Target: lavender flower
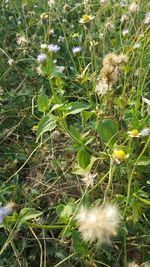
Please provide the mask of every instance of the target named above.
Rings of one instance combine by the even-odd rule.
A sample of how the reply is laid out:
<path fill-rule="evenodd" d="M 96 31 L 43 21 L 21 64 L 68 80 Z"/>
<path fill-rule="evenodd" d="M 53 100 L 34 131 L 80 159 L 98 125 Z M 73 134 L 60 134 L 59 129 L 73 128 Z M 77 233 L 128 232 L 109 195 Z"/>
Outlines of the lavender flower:
<path fill-rule="evenodd" d="M 43 63 L 47 58 L 47 55 L 43 53 L 42 53 L 37 56 L 37 60 L 39 63 Z"/>
<path fill-rule="evenodd" d="M 48 48 L 49 52 L 57 53 L 60 49 L 60 47 L 59 46 L 54 44 L 50 44 L 49 46 L 48 44 Z"/>
<path fill-rule="evenodd" d="M 79 47 L 73 47 L 72 50 L 73 54 L 77 54 L 81 52 L 81 48 Z"/>
<path fill-rule="evenodd" d="M 14 206 L 14 203 L 9 203 L 9 204 L 3 207 L 0 207 L 0 224 L 1 224 L 6 216 L 11 213 L 12 210 Z"/>
<path fill-rule="evenodd" d="M 145 137 L 143 136 L 148 136 L 150 133 L 150 129 L 148 128 L 144 128 L 144 129 L 140 131 L 140 136 Z"/>

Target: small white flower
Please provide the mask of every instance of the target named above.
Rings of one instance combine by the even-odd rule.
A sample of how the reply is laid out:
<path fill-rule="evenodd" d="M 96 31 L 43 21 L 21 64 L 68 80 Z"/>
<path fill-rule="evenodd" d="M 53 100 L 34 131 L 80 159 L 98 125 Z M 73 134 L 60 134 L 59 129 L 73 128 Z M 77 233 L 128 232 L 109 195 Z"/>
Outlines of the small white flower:
<path fill-rule="evenodd" d="M 128 135 L 133 138 L 139 138 L 140 136 L 140 134 L 138 130 L 136 129 L 132 129 L 134 130 L 128 131 Z"/>
<path fill-rule="evenodd" d="M 47 48 L 47 44 L 41 44 L 40 48 L 41 46 L 41 49 L 46 49 Z"/>
<path fill-rule="evenodd" d="M 10 58 L 8 61 L 8 63 L 11 67 L 13 65 L 15 61 L 14 60 Z"/>
<path fill-rule="evenodd" d="M 150 24 L 150 10 L 146 15 L 144 20 L 144 24 Z"/>
<path fill-rule="evenodd" d="M 133 47 L 135 49 L 137 49 L 141 47 L 141 44 L 139 43 L 135 43 Z"/>
<path fill-rule="evenodd" d="M 122 150 L 120 150 L 114 149 L 112 156 L 112 157 L 117 164 L 119 164 L 123 161 L 129 157 L 129 155 L 128 154 L 124 154 L 126 153 Z"/>
<path fill-rule="evenodd" d="M 132 3 L 131 3 L 128 10 L 129 10 L 129 12 L 133 13 L 138 11 L 139 10 L 139 6 L 134 2 Z"/>
<path fill-rule="evenodd" d="M 63 73 L 65 69 L 65 67 L 63 66 L 56 66 L 56 70 L 61 73 Z"/>
<path fill-rule="evenodd" d="M 81 48 L 79 47 L 73 47 L 72 50 L 73 54 L 77 54 L 81 52 Z"/>
<path fill-rule="evenodd" d="M 43 63 L 47 58 L 47 55 L 43 53 L 42 53 L 37 56 L 37 60 L 39 63 Z"/>
<path fill-rule="evenodd" d="M 129 32 L 129 30 L 128 29 L 124 29 L 122 32 L 123 36 L 126 36 Z"/>
<path fill-rule="evenodd" d="M 41 66 L 38 66 L 36 69 L 37 74 L 40 76 L 45 76 L 45 74 L 42 69 Z"/>
<path fill-rule="evenodd" d="M 111 237 L 115 236 L 117 232 L 118 227 L 120 220 L 120 216 L 117 207 L 114 205 L 109 204 L 104 207 L 98 207 L 88 208 L 84 206 L 81 207 L 76 216 L 76 219 L 79 226 L 79 230 L 81 233 L 82 237 L 84 241 L 92 243 L 92 242 L 96 241 L 98 245 L 100 245 L 104 243 L 110 243 Z"/>
<path fill-rule="evenodd" d="M 144 128 L 144 129 L 140 131 L 140 136 L 145 137 L 143 136 L 148 136 L 150 133 L 150 129 L 148 128 Z"/>
<path fill-rule="evenodd" d="M 55 0 L 49 0 L 48 3 L 48 5 L 51 9 L 55 4 Z"/>
<path fill-rule="evenodd" d="M 100 0 L 100 4 L 104 5 L 108 3 L 108 0 Z"/>
<path fill-rule="evenodd" d="M 49 46 L 48 44 L 48 48 L 49 52 L 57 53 L 60 49 L 60 47 L 59 46 L 54 44 L 50 44 Z"/>
<path fill-rule="evenodd" d="M 123 0 L 122 2 L 121 0 L 120 6 L 122 7 L 126 7 L 127 3 L 125 0 Z"/>
<path fill-rule="evenodd" d="M 17 44 L 21 46 L 21 47 L 29 43 L 28 42 L 28 41 L 24 34 L 22 35 L 17 34 L 17 41 L 16 39 Z"/>
<path fill-rule="evenodd" d="M 82 180 L 84 181 L 84 182 L 87 188 L 89 187 L 93 187 L 94 183 L 94 179 L 97 175 L 97 173 L 93 175 L 94 174 L 89 173 L 85 176 L 84 177 Z"/>

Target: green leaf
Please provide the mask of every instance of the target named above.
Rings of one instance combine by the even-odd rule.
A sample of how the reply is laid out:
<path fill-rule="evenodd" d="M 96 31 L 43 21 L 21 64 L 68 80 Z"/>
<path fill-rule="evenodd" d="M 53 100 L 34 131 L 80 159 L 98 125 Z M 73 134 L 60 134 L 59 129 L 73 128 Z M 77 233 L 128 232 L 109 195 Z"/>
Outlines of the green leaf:
<path fill-rule="evenodd" d="M 71 133 L 78 143 L 82 143 L 82 140 L 80 134 L 72 124 L 70 127 L 70 131 Z"/>
<path fill-rule="evenodd" d="M 118 123 L 115 122 L 115 121 L 108 119 L 104 119 L 103 121 L 98 124 L 97 130 L 101 138 L 104 143 L 108 143 L 108 145 L 112 148 L 116 141 L 118 136 L 117 134 L 119 130 Z"/>
<path fill-rule="evenodd" d="M 80 233 L 75 230 L 73 230 L 72 236 L 73 244 L 73 248 L 75 251 L 81 255 L 87 256 L 88 252 L 87 246 L 86 245 L 83 241 L 81 237 Z"/>
<path fill-rule="evenodd" d="M 90 164 L 87 166 L 88 167 L 84 169 L 82 168 L 77 164 L 75 166 L 72 172 L 73 174 L 85 176 L 90 172 L 93 165 L 95 161 L 99 159 L 99 158 L 94 157 L 92 156 L 90 160 Z"/>
<path fill-rule="evenodd" d="M 23 224 L 25 222 L 29 220 L 34 219 L 42 215 L 43 213 L 40 211 L 38 211 L 33 208 L 24 208 L 20 211 L 19 218 L 19 226 Z"/>
<path fill-rule="evenodd" d="M 45 112 L 48 110 L 49 104 L 49 99 L 47 95 L 45 94 L 43 90 L 42 91 L 41 95 L 38 96 L 38 111 Z"/>
<path fill-rule="evenodd" d="M 82 148 L 78 153 L 78 158 L 79 164 L 81 168 L 86 169 L 90 163 L 90 160 L 91 156 L 87 150 L 86 148 Z"/>
<path fill-rule="evenodd" d="M 72 102 L 74 103 L 70 103 L 67 107 L 67 111 L 65 115 L 67 116 L 67 115 L 71 114 L 75 114 L 80 113 L 80 112 L 89 108 L 90 108 L 90 105 L 80 102 Z"/>
<path fill-rule="evenodd" d="M 90 119 L 93 114 L 95 114 L 95 112 L 93 111 L 83 111 L 82 114 L 82 120 L 84 125 L 89 119 Z"/>
<path fill-rule="evenodd" d="M 56 126 L 56 120 L 57 122 L 56 118 L 48 115 L 44 117 L 43 117 L 40 122 L 39 122 L 37 126 L 38 126 L 37 133 L 37 142 L 39 138 L 43 133 L 44 133 L 48 131 L 52 131 Z"/>

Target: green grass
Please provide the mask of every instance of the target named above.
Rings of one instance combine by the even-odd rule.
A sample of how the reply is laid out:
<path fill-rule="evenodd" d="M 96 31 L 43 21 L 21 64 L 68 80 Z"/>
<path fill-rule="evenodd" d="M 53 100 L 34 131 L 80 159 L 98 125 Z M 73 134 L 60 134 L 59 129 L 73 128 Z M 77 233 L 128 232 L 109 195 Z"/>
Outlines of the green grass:
<path fill-rule="evenodd" d="M 16 0 L 8 1 L 1 0 L 0 7 L 1 22 L 0 37 L 0 54 L 1 58 L 0 81 L 0 186 L 0 204 L 3 208 L 10 202 L 15 203 L 12 212 L 6 216 L 0 226 L 0 266 L 13 267 L 70 267 L 97 267 L 105 266 L 114 267 L 133 267 L 128 264 L 134 262 L 140 266 L 146 267 L 150 266 L 149 255 L 150 242 L 149 219 L 149 201 L 150 145 L 150 136 L 131 137 L 128 132 L 136 129 L 139 133 L 144 129 L 149 129 L 150 118 L 149 67 L 149 24 L 145 24 L 145 17 L 148 10 L 149 1 L 136 1 L 139 9 L 132 13 L 128 10 L 132 1 L 127 1 L 125 6 L 121 8 L 121 1 L 108 0 L 106 4 L 102 5 L 99 0 L 83 1 L 77 1 L 73 0 L 66 2 L 59 0 L 50 8 L 47 1 L 25 0 Z M 83 242 L 75 215 L 83 204 L 88 207 L 98 207 L 110 203 L 117 206 L 121 217 L 118 231 L 110 244 L 103 244 L 97 247 L 96 242 Z M 103 95 L 98 95 L 95 89 L 103 66 L 103 60 L 108 53 L 123 54 L 128 57 L 128 62 L 122 65 L 117 81 L 113 82 L 112 90 Z M 48 48 L 41 48 L 41 44 L 57 44 L 61 49 L 56 53 L 48 52 Z M 83 15 L 90 15 L 94 17 L 86 28 L 80 21 Z M 125 153 L 119 165 L 114 158 L 114 153 L 116 149 Z M 89 174 L 95 175 L 93 183 L 87 188 L 84 177 Z M 39 53 L 46 53 L 47 59 L 40 64 L 37 59 Z M 72 50 L 75 47 L 80 47 L 81 51 L 75 55 Z M 66 69 L 61 73 L 56 66 L 62 66 Z M 127 14 L 127 22 L 121 19 Z M 128 33 L 123 35 L 124 29 L 128 29 Z M 139 44 L 139 48 L 135 48 L 135 44 Z M 64 8 L 65 3 L 70 6 Z"/>

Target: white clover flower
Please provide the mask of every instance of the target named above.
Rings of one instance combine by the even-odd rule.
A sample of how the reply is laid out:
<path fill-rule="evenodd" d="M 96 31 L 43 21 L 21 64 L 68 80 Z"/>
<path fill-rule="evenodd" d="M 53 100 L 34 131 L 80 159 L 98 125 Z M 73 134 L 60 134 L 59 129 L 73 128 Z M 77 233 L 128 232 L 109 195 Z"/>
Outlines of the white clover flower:
<path fill-rule="evenodd" d="M 37 56 L 37 60 L 39 63 L 43 63 L 47 58 L 47 55 L 43 53 L 42 53 Z"/>
<path fill-rule="evenodd" d="M 60 49 L 60 47 L 59 46 L 54 44 L 50 44 L 49 46 L 48 44 L 48 48 L 49 52 L 57 53 Z"/>
<path fill-rule="evenodd" d="M 140 134 L 140 136 L 144 137 L 149 135 L 150 133 L 150 129 L 148 128 L 143 128 L 145 129 L 141 130 L 139 134 Z"/>
<path fill-rule="evenodd" d="M 122 32 L 123 36 L 126 36 L 129 32 L 129 30 L 128 29 L 124 29 Z"/>
<path fill-rule="evenodd" d="M 130 13 L 133 13 L 138 11 L 139 10 L 139 6 L 140 5 L 136 4 L 136 2 L 134 2 L 130 4 L 128 9 Z"/>
<path fill-rule="evenodd" d="M 73 54 L 77 54 L 81 52 L 81 48 L 79 47 L 73 47 L 72 50 Z"/>
<path fill-rule="evenodd" d="M 139 43 L 135 43 L 133 47 L 135 49 L 137 49 L 141 47 L 141 44 Z"/>
<path fill-rule="evenodd" d="M 117 233 L 118 226 L 120 221 L 120 216 L 117 207 L 114 205 L 109 204 L 104 207 L 100 207 L 88 208 L 84 206 L 81 207 L 76 216 L 76 220 L 79 227 L 79 231 L 81 232 L 82 237 L 84 241 L 92 243 L 92 242 L 96 241 L 98 245 L 100 245 L 104 243 L 110 243 L 111 237 L 115 236 Z"/>
<path fill-rule="evenodd" d="M 120 6 L 122 7 L 126 7 L 127 3 L 125 0 L 123 0 L 122 2 L 121 0 Z"/>
<path fill-rule="evenodd" d="M 82 177 L 84 178 L 82 179 L 88 189 L 88 187 L 93 187 L 94 183 L 94 179 L 97 175 L 97 172 L 96 174 L 92 174 L 89 172 L 86 176 Z"/>
<path fill-rule="evenodd" d="M 144 20 L 144 24 L 150 24 L 150 10 L 146 15 Z"/>

